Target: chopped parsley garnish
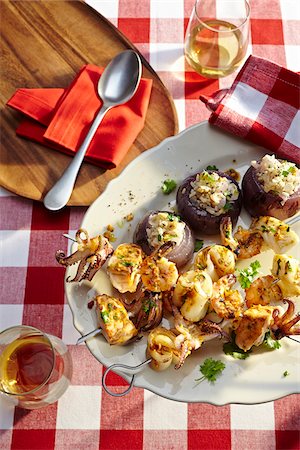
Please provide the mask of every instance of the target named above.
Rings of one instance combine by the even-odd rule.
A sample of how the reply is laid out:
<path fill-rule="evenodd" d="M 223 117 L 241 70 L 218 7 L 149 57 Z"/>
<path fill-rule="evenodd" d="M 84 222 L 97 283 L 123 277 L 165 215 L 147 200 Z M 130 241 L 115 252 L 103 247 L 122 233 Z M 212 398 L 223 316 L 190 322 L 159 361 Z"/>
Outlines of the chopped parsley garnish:
<path fill-rule="evenodd" d="M 288 173 L 292 173 L 294 172 L 294 168 L 295 167 L 291 166 L 287 169 L 289 170 L 283 170 L 282 173 L 283 176 L 286 177 L 290 174 Z"/>
<path fill-rule="evenodd" d="M 172 222 L 175 220 L 179 221 L 180 219 L 180 217 L 175 214 L 171 213 L 168 213 L 168 219 L 171 223 Z"/>
<path fill-rule="evenodd" d="M 101 316 L 104 323 L 108 323 L 109 321 L 109 312 L 107 311 L 101 311 Z"/>
<path fill-rule="evenodd" d="M 164 181 L 161 188 L 163 193 L 163 194 L 167 195 L 171 193 L 177 186 L 177 183 L 174 181 L 176 180 L 168 179 Z"/>
<path fill-rule="evenodd" d="M 134 263 L 126 261 L 125 261 L 121 263 L 123 266 L 127 267 L 131 267 L 135 264 Z"/>
<path fill-rule="evenodd" d="M 233 332 L 231 336 L 231 340 L 230 342 L 226 342 L 223 346 L 223 352 L 227 355 L 229 355 L 236 359 L 240 359 L 243 360 L 249 357 L 251 352 L 251 350 L 245 351 L 239 348 L 235 342 L 235 333 Z"/>
<path fill-rule="evenodd" d="M 142 308 L 144 312 L 148 314 L 151 308 L 156 307 L 157 305 L 155 301 L 153 299 L 149 298 L 150 299 L 145 299 L 143 302 Z"/>
<path fill-rule="evenodd" d="M 216 380 L 222 373 L 225 368 L 225 364 L 222 361 L 218 360 L 214 360 L 211 358 L 207 358 L 200 367 L 200 369 L 199 369 L 203 376 L 198 379 L 194 379 L 199 383 L 206 379 L 208 381 L 212 383 L 214 383 Z"/>
<path fill-rule="evenodd" d="M 276 229 L 275 229 L 272 227 L 268 227 L 264 225 L 261 225 L 261 228 L 262 232 L 271 232 L 275 234 L 276 233 Z"/>
<path fill-rule="evenodd" d="M 231 208 L 232 210 L 233 204 L 229 202 L 226 202 L 223 208 L 225 212 L 226 211 L 229 211 Z"/>
<path fill-rule="evenodd" d="M 267 332 L 265 335 L 264 339 L 263 344 L 264 347 L 270 350 L 273 350 L 281 348 L 281 345 L 279 341 L 278 340 L 274 340 L 271 336 L 270 332 Z"/>
<path fill-rule="evenodd" d="M 204 246 L 204 241 L 202 240 L 200 240 L 196 239 L 195 243 L 194 252 L 198 252 L 201 248 L 202 250 L 203 244 Z"/>
<path fill-rule="evenodd" d="M 251 263 L 249 268 L 243 269 L 238 271 L 239 273 L 238 280 L 240 284 L 243 289 L 249 288 L 254 280 L 254 277 L 258 275 L 259 274 L 259 270 L 258 270 L 261 266 L 260 262 L 257 260 Z"/>
<path fill-rule="evenodd" d="M 287 261 L 286 265 L 287 271 L 291 272 L 292 271 L 292 267 L 290 261 Z"/>
<path fill-rule="evenodd" d="M 206 168 L 206 170 L 211 170 L 218 171 L 218 168 L 214 165 L 208 165 Z"/>
<path fill-rule="evenodd" d="M 286 377 L 290 375 L 290 374 L 287 370 L 283 373 L 283 377 Z"/>
<path fill-rule="evenodd" d="M 162 241 L 162 236 L 163 235 L 159 234 L 158 233 L 157 238 L 159 242 Z"/>

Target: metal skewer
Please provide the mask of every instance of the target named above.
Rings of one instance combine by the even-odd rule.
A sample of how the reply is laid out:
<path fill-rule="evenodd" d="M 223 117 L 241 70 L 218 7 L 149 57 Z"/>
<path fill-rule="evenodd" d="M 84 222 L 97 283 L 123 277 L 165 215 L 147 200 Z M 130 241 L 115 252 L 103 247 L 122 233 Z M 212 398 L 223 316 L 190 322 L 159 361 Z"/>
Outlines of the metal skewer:
<path fill-rule="evenodd" d="M 100 328 L 96 329 L 94 329 L 94 330 L 82 336 L 77 340 L 76 345 L 78 345 L 95 336 L 102 333 L 102 329 Z"/>
<path fill-rule="evenodd" d="M 64 237 L 68 239 L 74 241 L 72 242 L 77 242 L 75 238 L 72 237 L 68 234 L 67 233 L 63 234 Z"/>
<path fill-rule="evenodd" d="M 298 222 L 299 220 L 300 222 L 300 214 L 297 214 L 299 215 L 293 217 L 289 219 L 285 222 L 288 225 L 292 225 Z"/>

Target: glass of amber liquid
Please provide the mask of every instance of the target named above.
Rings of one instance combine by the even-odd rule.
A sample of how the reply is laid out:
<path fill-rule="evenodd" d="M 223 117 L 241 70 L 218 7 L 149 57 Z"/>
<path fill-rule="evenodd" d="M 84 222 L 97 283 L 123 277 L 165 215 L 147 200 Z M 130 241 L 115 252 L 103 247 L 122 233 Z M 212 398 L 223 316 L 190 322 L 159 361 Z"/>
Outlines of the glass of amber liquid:
<path fill-rule="evenodd" d="M 0 333 L 0 393 L 10 399 L 17 406 L 28 409 L 37 409 L 48 405 L 57 401 L 69 386 L 72 374 L 72 361 L 66 345 L 57 337 L 46 334 L 35 328 L 28 326 L 21 325 L 12 327 L 5 330 Z"/>
<path fill-rule="evenodd" d="M 244 59 L 247 51 L 249 36 L 249 26 L 250 6 L 246 0 L 197 0 L 193 9 L 186 32 L 185 43 L 185 55 L 189 64 L 195 71 L 204 76 L 210 78 L 217 78 L 226 76 L 233 72 L 240 66 Z"/>

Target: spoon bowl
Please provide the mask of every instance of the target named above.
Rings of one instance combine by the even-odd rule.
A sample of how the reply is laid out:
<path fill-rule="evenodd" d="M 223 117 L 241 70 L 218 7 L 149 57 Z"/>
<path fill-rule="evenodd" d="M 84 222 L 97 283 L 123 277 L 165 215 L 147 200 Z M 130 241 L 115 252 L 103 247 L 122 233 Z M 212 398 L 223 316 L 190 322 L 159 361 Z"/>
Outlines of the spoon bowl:
<path fill-rule="evenodd" d="M 47 194 L 44 199 L 44 204 L 47 209 L 52 210 L 58 210 L 64 207 L 67 203 L 72 193 L 77 176 L 83 160 L 90 143 L 96 132 L 100 123 L 107 112 L 113 107 L 124 104 L 132 98 L 136 91 L 140 81 L 142 70 L 142 66 L 140 58 L 138 54 L 132 50 L 128 50 L 119 54 L 107 65 L 98 82 L 98 96 L 103 100 L 103 105 L 92 123 L 88 133 L 73 159 L 59 180 L 54 185 Z"/>
<path fill-rule="evenodd" d="M 142 68 L 140 59 L 136 52 L 129 50 L 116 56 L 107 66 L 99 80 L 98 85 L 98 94 L 105 104 L 115 106 L 125 103 L 133 96 L 139 84 Z"/>

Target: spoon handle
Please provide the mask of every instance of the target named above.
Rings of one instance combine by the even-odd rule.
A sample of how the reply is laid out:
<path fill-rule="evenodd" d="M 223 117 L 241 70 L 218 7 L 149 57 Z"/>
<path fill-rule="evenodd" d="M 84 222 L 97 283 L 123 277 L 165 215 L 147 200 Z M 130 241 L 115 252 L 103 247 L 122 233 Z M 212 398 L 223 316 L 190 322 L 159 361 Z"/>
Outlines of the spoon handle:
<path fill-rule="evenodd" d="M 60 209 L 66 205 L 72 193 L 75 182 L 80 168 L 86 152 L 92 139 L 94 136 L 100 123 L 105 115 L 111 107 L 104 104 L 101 109 L 100 109 L 91 126 L 82 144 L 69 165 L 63 174 L 46 195 L 44 199 L 44 204 L 47 209 L 56 211 Z"/>

